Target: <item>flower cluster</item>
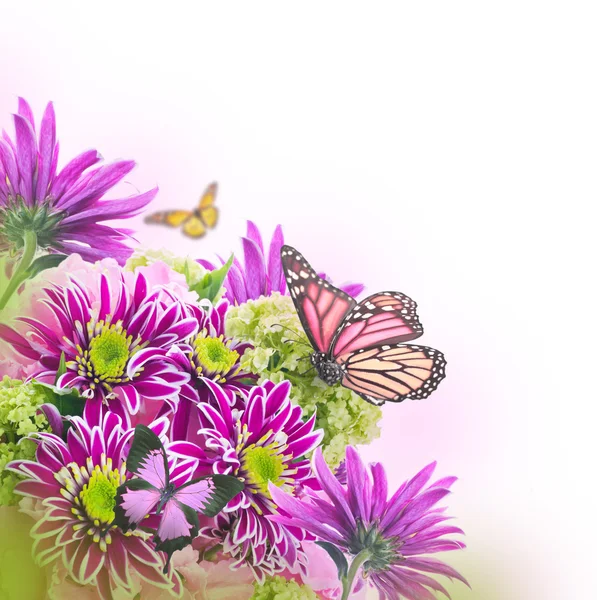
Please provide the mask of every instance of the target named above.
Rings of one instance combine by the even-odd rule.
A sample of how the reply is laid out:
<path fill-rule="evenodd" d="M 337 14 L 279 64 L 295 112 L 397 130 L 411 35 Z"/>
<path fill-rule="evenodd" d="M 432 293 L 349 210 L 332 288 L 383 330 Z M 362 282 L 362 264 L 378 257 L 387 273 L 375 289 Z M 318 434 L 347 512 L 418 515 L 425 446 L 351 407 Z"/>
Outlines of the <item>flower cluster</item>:
<path fill-rule="evenodd" d="M 347 444 L 368 444 L 380 435 L 378 423 L 381 418 L 381 409 L 368 403 L 355 393 L 339 384 L 330 387 L 318 378 L 313 370 L 308 371 L 307 360 L 312 351 L 304 336 L 300 322 L 290 297 L 275 293 L 268 297 L 262 297 L 231 308 L 227 314 L 227 330 L 233 337 L 248 342 L 253 347 L 244 353 L 241 364 L 246 370 L 261 374 L 262 379 L 277 381 L 287 380 L 293 383 L 291 395 L 293 401 L 302 407 L 306 415 L 316 415 L 316 425 L 324 430 L 323 448 L 326 459 L 331 465 L 337 465 L 343 458 Z"/>
<path fill-rule="evenodd" d="M 6 469 L 6 465 L 13 460 L 22 459 L 33 459 L 35 452 L 35 444 L 25 437 L 32 432 L 48 430 L 48 421 L 40 409 L 45 401 L 45 395 L 32 384 L 27 384 L 17 380 L 11 380 L 6 374 L 0 383 L 0 439 L 4 440 L 0 445 L 0 505 L 12 505 L 17 503 L 19 496 L 14 494 L 14 487 L 20 479 L 17 475 Z"/>
<path fill-rule="evenodd" d="M 87 151 L 60 167 L 53 106 L 49 104 L 37 130 L 30 105 L 20 99 L 13 138 L 5 134 L 0 143 L 0 506 L 23 516 L 47 598 L 150 599 L 291 600 L 364 598 L 367 587 L 374 587 L 385 600 L 429 600 L 432 591 L 447 592 L 435 575 L 467 582 L 456 570 L 428 555 L 462 548 L 461 529 L 447 524 L 442 502 L 456 478 L 449 477 L 430 482 L 435 463 L 426 467 L 392 494 L 382 465 L 365 466 L 354 447 L 378 438 L 382 411 L 339 383 L 327 385 L 309 360 L 314 352 L 289 294 L 280 254 L 285 240 L 278 225 L 267 248 L 256 225 L 250 221 L 242 244 L 243 256 L 216 264 L 202 257 L 180 257 L 170 251 L 132 248 L 131 230 L 103 223 L 140 214 L 157 190 L 118 200 L 106 200 L 104 196 L 134 168 L 132 160 L 100 166 L 97 151 Z M 364 286 L 354 283 L 341 289 L 356 297 Z M 329 287 L 329 278 L 321 274 L 320 287 Z"/>

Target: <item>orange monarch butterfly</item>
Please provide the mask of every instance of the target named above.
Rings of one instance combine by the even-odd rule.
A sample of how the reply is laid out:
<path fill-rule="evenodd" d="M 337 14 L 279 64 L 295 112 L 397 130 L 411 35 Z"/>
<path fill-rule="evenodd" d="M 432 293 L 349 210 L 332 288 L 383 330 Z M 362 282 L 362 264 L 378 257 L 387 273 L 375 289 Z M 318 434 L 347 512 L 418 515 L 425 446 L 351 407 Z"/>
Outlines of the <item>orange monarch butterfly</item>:
<path fill-rule="evenodd" d="M 302 255 L 294 248 L 286 245 L 281 248 L 281 259 L 289 291 L 301 322 L 314 351 L 311 355 L 311 362 L 321 379 L 330 386 L 338 383 L 354 391 L 371 404 L 382 405 L 385 401 L 400 402 L 406 399 L 424 399 L 434 391 L 445 376 L 446 360 L 441 352 L 429 347 L 403 343 L 420 337 L 424 331 L 416 312 L 416 302 L 400 292 L 378 292 L 359 302 L 319 277 Z"/>
<path fill-rule="evenodd" d="M 218 187 L 217 183 L 213 182 L 205 190 L 196 208 L 190 211 L 184 210 L 161 211 L 150 214 L 145 219 L 145 223 L 152 224 L 158 224 L 173 227 L 177 227 L 182 226 L 182 232 L 186 235 L 192 238 L 199 238 L 205 235 L 208 229 L 214 228 L 217 223 L 219 213 L 218 209 L 214 206 Z"/>

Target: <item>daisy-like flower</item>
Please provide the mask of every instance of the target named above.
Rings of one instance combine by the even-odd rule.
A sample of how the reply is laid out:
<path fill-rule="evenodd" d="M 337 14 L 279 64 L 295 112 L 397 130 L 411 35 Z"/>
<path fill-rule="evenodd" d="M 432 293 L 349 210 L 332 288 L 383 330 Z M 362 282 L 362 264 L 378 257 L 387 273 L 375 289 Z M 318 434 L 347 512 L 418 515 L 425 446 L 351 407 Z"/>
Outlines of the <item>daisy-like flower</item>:
<path fill-rule="evenodd" d="M 116 589 L 123 591 L 131 598 L 136 593 L 134 579 L 139 577 L 153 585 L 177 594 L 181 589 L 181 580 L 171 569 L 164 574 L 165 554 L 156 552 L 146 533 L 137 532 L 125 534 L 113 525 L 117 489 L 127 478 L 125 459 L 128 445 L 134 430 L 123 428 L 120 418 L 115 413 L 107 413 L 99 425 L 91 427 L 81 418 L 73 417 L 66 441 L 51 433 L 34 434 L 37 444 L 36 461 L 21 460 L 10 463 L 7 467 L 24 478 L 15 488 L 16 494 L 39 500 L 45 511 L 30 532 L 34 542 L 33 550 L 37 561 L 43 566 L 56 564 L 67 571 L 70 578 L 77 584 L 97 586 L 101 600 L 111 600 Z M 163 435 L 167 427 L 166 418 L 152 424 L 152 430 L 158 435 Z"/>
<path fill-rule="evenodd" d="M 242 404 L 242 392 L 247 391 L 253 385 L 257 377 L 241 369 L 240 362 L 245 350 L 252 347 L 247 343 L 241 343 L 225 336 L 224 322 L 229 305 L 228 300 L 222 300 L 214 307 L 207 301 L 202 301 L 201 306 L 188 306 L 198 323 L 198 332 L 182 344 L 174 346 L 168 353 L 170 359 L 177 364 L 180 370 L 190 375 L 190 380 L 181 386 L 178 407 L 172 419 L 171 439 L 197 441 L 196 434 L 199 428 L 199 418 L 196 407 L 203 402 L 209 402 L 212 390 L 204 383 L 206 379 L 218 383 L 223 389 L 232 391 Z"/>
<path fill-rule="evenodd" d="M 136 414 L 147 400 L 167 401 L 174 409 L 181 385 L 189 380 L 189 375 L 180 371 L 167 357 L 168 350 L 175 344 L 186 339 L 197 331 L 198 323 L 171 291 L 162 286 L 150 287 L 143 273 L 135 273 L 131 288 L 121 279 L 111 282 L 105 274 L 100 273 L 100 301 L 93 301 L 86 288 L 74 277 L 68 285 L 45 289 L 45 303 L 51 310 L 52 322 L 44 322 L 26 317 L 19 319 L 29 330 L 24 336 L 6 325 L 0 325 L 0 337 L 12 345 L 15 350 L 36 363 L 28 368 L 30 375 L 43 382 L 54 383 L 58 374 L 57 388 L 76 388 L 86 400 L 84 416 L 89 423 L 97 424 L 105 407 L 116 412 L 128 423 L 129 414 Z M 61 361 L 66 371 L 60 375 Z"/>
<path fill-rule="evenodd" d="M 388 486 L 384 467 L 376 462 L 367 469 L 354 448 L 349 446 L 346 455 L 347 486 L 342 485 L 329 469 L 319 449 L 315 451 L 313 464 L 316 477 L 327 499 L 315 493 L 300 499 L 294 498 L 283 490 L 270 485 L 270 494 L 282 514 L 271 516 L 271 520 L 281 525 L 301 528 L 317 536 L 318 540 L 332 544 L 343 553 L 354 557 L 345 582 L 343 600 L 350 593 L 355 575 L 361 566 L 364 580 L 378 590 L 382 600 L 427 600 L 433 598 L 429 590 L 440 591 L 449 597 L 445 588 L 427 573 L 455 578 L 469 585 L 458 572 L 443 562 L 424 555 L 464 548 L 464 543 L 443 536 L 463 533 L 458 527 L 445 525 L 444 509 L 436 506 L 448 493 L 456 478 L 452 477 L 443 478 L 427 486 L 435 467 L 435 463 L 430 464 L 401 486 L 391 498 L 387 498 Z"/>
<path fill-rule="evenodd" d="M 272 500 L 268 485 L 291 493 L 311 476 L 309 461 L 304 457 L 321 442 L 322 432 L 313 430 L 315 417 L 303 422 L 301 408 L 292 404 L 289 397 L 290 384 L 285 382 L 275 385 L 269 381 L 252 388 L 247 396 L 245 407 L 241 410 L 230 407 L 235 403 L 234 394 L 207 380 L 215 401 L 213 405 L 205 403 L 199 405 L 201 443 L 173 442 L 168 449 L 174 454 L 197 461 L 197 475 L 209 472 L 234 475 L 244 480 L 245 487 L 214 520 L 200 530 L 200 534 L 223 544 L 223 550 L 235 559 L 235 567 L 247 563 L 261 581 L 268 575 L 302 564 L 304 560 L 300 547 L 302 532 L 294 527 L 290 528 L 270 520 L 266 516 L 276 514 L 276 506 Z"/>
<path fill-rule="evenodd" d="M 240 304 L 252 299 L 256 299 L 263 295 L 269 295 L 274 292 L 286 293 L 286 281 L 283 275 L 280 253 L 281 247 L 285 244 L 281 226 L 277 226 L 274 232 L 267 255 L 267 259 L 260 231 L 252 221 L 247 221 L 247 236 L 241 238 L 244 255 L 244 265 L 236 258 L 231 266 L 224 283 L 226 291 L 225 297 L 233 304 Z M 210 270 L 215 270 L 216 266 L 208 261 L 200 259 L 199 263 Z M 223 265 L 225 260 L 220 259 Z"/>
<path fill-rule="evenodd" d="M 244 255 L 244 265 L 236 258 L 231 266 L 224 283 L 226 291 L 225 297 L 233 304 L 241 304 L 251 300 L 255 300 L 263 296 L 269 296 L 273 293 L 288 294 L 280 256 L 281 249 L 284 244 L 284 237 L 281 226 L 277 225 L 271 240 L 268 252 L 266 253 L 259 228 L 251 221 L 247 221 L 247 236 L 241 238 Z M 361 283 L 343 285 L 341 289 L 350 295 L 355 296 L 359 295 L 365 288 Z M 199 263 L 210 270 L 217 268 L 213 263 L 200 259 Z M 318 274 L 330 282 L 325 273 Z M 224 260 L 220 258 L 221 263 L 225 264 Z"/>
<path fill-rule="evenodd" d="M 0 252 L 8 250 L 18 251 L 28 242 L 35 247 L 62 254 L 79 253 L 87 260 L 93 261 L 110 255 L 122 265 L 133 251 L 124 243 L 130 239 L 130 230 L 107 225 L 101 222 L 136 216 L 153 199 L 158 189 L 116 200 L 104 200 L 105 194 L 126 176 L 135 166 L 134 161 L 122 161 L 95 167 L 102 159 L 95 149 L 84 152 L 69 162 L 59 172 L 55 115 L 52 103 L 48 103 L 37 133 L 32 110 L 28 103 L 20 97 L 17 112 L 14 116 L 15 134 L 14 142 L 6 135 L 0 142 Z"/>

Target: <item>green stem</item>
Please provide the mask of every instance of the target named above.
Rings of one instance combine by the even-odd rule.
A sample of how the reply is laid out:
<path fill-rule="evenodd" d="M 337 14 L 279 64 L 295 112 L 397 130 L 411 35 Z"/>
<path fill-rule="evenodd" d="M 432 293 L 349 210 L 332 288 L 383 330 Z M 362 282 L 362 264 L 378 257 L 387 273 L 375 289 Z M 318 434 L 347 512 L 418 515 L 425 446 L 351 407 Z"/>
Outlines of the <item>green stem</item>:
<path fill-rule="evenodd" d="M 354 586 L 354 580 L 356 577 L 360 568 L 371 556 L 371 552 L 367 549 L 363 549 L 353 560 L 351 564 L 346 577 L 342 579 L 343 588 L 343 592 L 341 600 L 348 600 L 350 593 Z"/>
<path fill-rule="evenodd" d="M 0 310 L 4 309 L 9 300 L 18 288 L 27 278 L 26 273 L 34 259 L 37 248 L 37 234 L 33 231 L 27 230 L 24 234 L 24 246 L 22 255 L 19 263 L 9 283 L 0 300 Z"/>

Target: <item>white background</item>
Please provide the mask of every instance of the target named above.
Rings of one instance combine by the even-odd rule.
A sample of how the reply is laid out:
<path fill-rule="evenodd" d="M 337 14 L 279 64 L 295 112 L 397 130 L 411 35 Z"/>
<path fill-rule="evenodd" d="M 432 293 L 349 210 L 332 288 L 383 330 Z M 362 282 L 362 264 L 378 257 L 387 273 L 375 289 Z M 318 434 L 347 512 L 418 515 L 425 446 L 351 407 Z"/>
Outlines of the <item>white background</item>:
<path fill-rule="evenodd" d="M 468 551 L 445 558 L 471 578 L 472 592 L 460 591 L 454 598 L 567 600 L 594 598 L 595 532 L 594 242 L 597 150 L 596 17 L 593 2 L 557 2 L 225 3 L 76 2 L 4 2 L 0 15 L 0 124 L 8 128 L 18 95 L 26 96 L 40 116 L 46 101 L 55 100 L 63 160 L 88 147 L 97 147 L 106 159 L 135 158 L 140 165 L 128 178 L 139 190 L 160 184 L 156 207 L 189 207 L 213 178 L 221 182 L 219 229 L 197 243 L 160 229 L 141 229 L 143 243 L 207 257 L 237 248 L 246 218 L 253 218 L 268 235 L 278 221 L 284 225 L 287 240 L 338 281 L 364 281 L 370 289 L 399 289 L 417 299 L 426 332 L 423 342 L 443 349 L 449 361 L 448 378 L 428 401 L 385 408 L 382 439 L 364 450 L 367 459 L 387 462 L 394 487 L 431 459 L 439 459 L 441 475 L 456 474 L 462 478 L 448 502 L 467 534 Z"/>

